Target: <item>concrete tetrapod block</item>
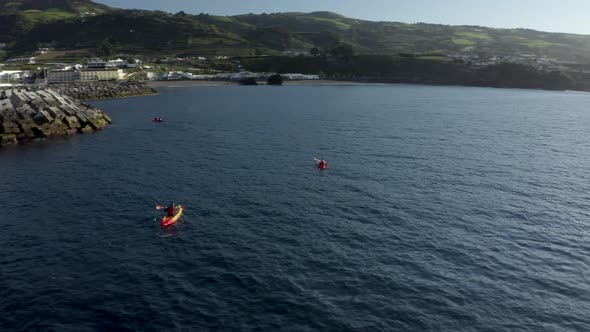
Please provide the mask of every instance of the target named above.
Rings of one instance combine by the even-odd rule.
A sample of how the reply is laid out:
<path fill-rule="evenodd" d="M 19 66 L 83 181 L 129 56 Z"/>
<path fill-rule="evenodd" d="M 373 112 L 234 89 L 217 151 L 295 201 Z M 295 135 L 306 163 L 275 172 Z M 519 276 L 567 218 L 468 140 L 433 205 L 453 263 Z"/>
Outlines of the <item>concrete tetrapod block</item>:
<path fill-rule="evenodd" d="M 69 128 L 77 131 L 77 129 L 81 128 L 81 125 L 77 117 L 75 116 L 67 116 L 65 119 L 65 120 L 68 124 Z"/>
<path fill-rule="evenodd" d="M 20 133 L 20 130 L 17 123 L 15 122 L 4 122 L 3 121 L 2 126 L 4 129 L 4 134 L 16 134 Z"/>
<path fill-rule="evenodd" d="M 1 135 L 0 136 L 0 146 L 11 145 L 17 144 L 18 143 L 16 134 L 3 134 Z"/>
<path fill-rule="evenodd" d="M 10 98 L 11 101 L 13 105 L 13 107 L 17 108 L 21 106 L 28 101 L 28 100 L 26 96 L 22 91 L 18 90 L 12 90 L 12 95 Z"/>
<path fill-rule="evenodd" d="M 53 119 L 49 114 L 49 113 L 43 110 L 41 110 L 37 112 L 37 113 L 33 118 L 33 120 L 36 124 L 41 125 L 49 123 L 53 121 Z"/>
<path fill-rule="evenodd" d="M 52 107 L 48 107 L 46 110 L 51 117 L 56 120 L 65 117 L 65 115 L 63 111 L 58 107 L 54 106 L 50 106 Z"/>
<path fill-rule="evenodd" d="M 14 110 L 15 109 L 12 104 L 12 102 L 8 99 L 3 99 L 5 100 L 0 100 L 0 113 L 3 113 L 10 110 Z"/>
<path fill-rule="evenodd" d="M 25 123 L 21 123 L 21 126 L 23 130 L 22 136 L 23 134 L 24 136 L 22 139 L 19 137 L 20 140 L 35 140 L 33 139 L 44 137 L 44 135 L 40 135 L 38 134 L 42 134 L 38 129 L 38 128 L 34 122 L 29 122 Z"/>
<path fill-rule="evenodd" d="M 89 126 L 86 126 L 82 128 L 79 130 L 83 133 L 90 133 L 95 131 L 95 129 Z"/>
<path fill-rule="evenodd" d="M 35 117 L 38 112 L 29 105 L 25 104 L 15 110 L 17 114 L 19 119 L 31 118 Z"/>

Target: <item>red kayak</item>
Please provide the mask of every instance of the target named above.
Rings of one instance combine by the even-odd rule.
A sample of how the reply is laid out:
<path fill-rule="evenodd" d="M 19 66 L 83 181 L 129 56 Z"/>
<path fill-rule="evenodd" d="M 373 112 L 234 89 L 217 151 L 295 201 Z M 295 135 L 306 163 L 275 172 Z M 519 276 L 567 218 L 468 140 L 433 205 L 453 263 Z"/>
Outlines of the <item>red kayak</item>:
<path fill-rule="evenodd" d="M 318 159 L 315 159 L 314 157 L 314 159 L 316 162 L 317 167 L 322 170 L 325 170 L 327 167 L 327 162 L 321 163 L 322 162 Z"/>
<path fill-rule="evenodd" d="M 161 227 L 164 228 L 169 226 L 175 223 L 181 216 L 183 212 L 183 207 L 179 205 L 175 207 L 175 214 L 172 216 L 167 216 L 163 217 L 161 223 Z"/>

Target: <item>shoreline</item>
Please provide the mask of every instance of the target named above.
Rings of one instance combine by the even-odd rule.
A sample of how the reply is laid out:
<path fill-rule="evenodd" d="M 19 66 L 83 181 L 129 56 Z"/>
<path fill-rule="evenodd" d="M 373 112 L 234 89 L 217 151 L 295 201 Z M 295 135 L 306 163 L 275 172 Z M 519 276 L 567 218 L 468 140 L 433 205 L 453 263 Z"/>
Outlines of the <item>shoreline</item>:
<path fill-rule="evenodd" d="M 240 86 L 240 83 L 229 81 L 209 81 L 187 80 L 179 80 L 177 81 L 150 81 L 144 83 L 151 88 L 169 87 L 168 88 L 199 86 L 201 87 L 224 86 Z M 367 83 L 352 81 L 321 80 L 320 80 L 295 80 L 291 81 L 284 81 L 283 86 L 310 86 L 325 85 L 334 86 L 338 85 L 341 86 L 364 85 L 388 85 L 390 84 L 378 83 Z M 266 85 L 264 82 L 259 85 Z"/>
<path fill-rule="evenodd" d="M 391 82 L 359 81 L 321 80 L 292 80 L 284 81 L 283 86 L 383 86 L 406 85 L 428 86 L 437 87 L 454 87 L 477 88 L 506 89 L 517 89 L 537 91 L 558 92 L 576 92 L 589 93 L 590 91 L 586 90 L 558 89 L 550 89 L 523 87 L 495 86 L 491 85 L 471 85 L 449 84 L 420 83 L 414 82 Z M 160 88 L 205 87 L 234 86 L 241 86 L 239 83 L 230 81 L 208 81 L 186 80 L 180 80 L 178 81 L 151 81 L 145 82 L 145 85 L 156 90 Z M 259 84 L 259 86 L 268 85 L 264 82 Z"/>

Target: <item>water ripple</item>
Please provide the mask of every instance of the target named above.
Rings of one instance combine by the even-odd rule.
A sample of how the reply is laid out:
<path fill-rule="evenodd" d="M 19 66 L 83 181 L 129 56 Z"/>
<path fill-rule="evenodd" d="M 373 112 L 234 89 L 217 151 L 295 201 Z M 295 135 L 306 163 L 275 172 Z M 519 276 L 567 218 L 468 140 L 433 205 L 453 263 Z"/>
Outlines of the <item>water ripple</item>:
<path fill-rule="evenodd" d="M 0 220 L 0 277 L 0 330 L 116 331 L 159 330 L 322 331 L 590 331 L 590 289 L 585 281 L 590 267 L 589 178 L 588 95 L 553 92 L 397 85 L 392 86 L 249 88 L 239 87 L 208 87 L 164 90 L 160 95 L 95 103 L 112 115 L 115 124 L 101 133 L 0 151 L 0 198 L 7 213 Z M 171 201 L 187 205 L 185 214 L 176 226 L 162 231 L 155 205 Z M 330 168 L 321 172 L 314 167 L 312 157 L 327 157 Z M 159 127 L 149 121 L 153 114 L 164 114 L 168 121 Z"/>

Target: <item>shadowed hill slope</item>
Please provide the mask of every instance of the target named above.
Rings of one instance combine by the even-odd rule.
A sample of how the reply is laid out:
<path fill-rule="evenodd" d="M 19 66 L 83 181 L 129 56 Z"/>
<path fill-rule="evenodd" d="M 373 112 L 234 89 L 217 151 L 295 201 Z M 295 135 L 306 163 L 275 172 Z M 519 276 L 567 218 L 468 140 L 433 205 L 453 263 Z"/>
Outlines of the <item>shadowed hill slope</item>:
<path fill-rule="evenodd" d="M 497 29 L 474 26 L 452 26 L 420 23 L 410 24 L 395 22 L 374 22 L 350 18 L 330 12 L 255 14 L 232 16 L 192 15 L 181 12 L 173 14 L 160 11 L 118 10 L 86 0 L 0 0 L 0 43 L 8 43 L 11 55 L 22 54 L 34 50 L 39 44 L 50 45 L 59 49 L 104 48 L 105 43 L 114 52 L 141 54 L 194 55 L 218 54 L 222 55 L 279 54 L 283 52 L 308 51 L 313 48 L 326 51 L 343 44 L 351 45 L 357 54 L 386 54 L 409 53 L 444 54 L 475 54 L 481 56 L 500 56 L 527 55 L 562 61 L 590 62 L 590 36 L 559 33 L 550 33 L 524 29 Z"/>

